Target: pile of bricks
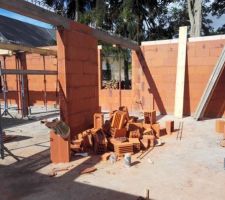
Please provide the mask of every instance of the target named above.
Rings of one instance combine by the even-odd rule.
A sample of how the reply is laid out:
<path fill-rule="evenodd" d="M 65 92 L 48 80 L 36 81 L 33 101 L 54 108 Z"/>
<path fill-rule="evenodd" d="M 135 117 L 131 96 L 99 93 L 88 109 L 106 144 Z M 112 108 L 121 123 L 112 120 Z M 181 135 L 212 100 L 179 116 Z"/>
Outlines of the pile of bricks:
<path fill-rule="evenodd" d="M 144 120 L 138 123 L 138 118 L 133 116 L 129 116 L 128 108 L 124 106 L 110 113 L 110 119 L 105 121 L 102 113 L 94 113 L 94 127 L 79 134 L 78 135 L 76 140 L 72 142 L 71 149 L 75 151 L 79 151 L 84 152 L 91 151 L 97 154 L 103 154 L 109 151 L 114 151 L 117 156 L 124 156 L 124 154 L 129 153 L 133 154 L 138 152 L 141 150 L 145 150 L 150 147 L 154 147 L 156 139 L 160 137 L 160 125 L 156 119 L 156 111 L 149 111 L 144 113 Z M 168 123 L 167 131 L 172 131 L 171 123 Z"/>

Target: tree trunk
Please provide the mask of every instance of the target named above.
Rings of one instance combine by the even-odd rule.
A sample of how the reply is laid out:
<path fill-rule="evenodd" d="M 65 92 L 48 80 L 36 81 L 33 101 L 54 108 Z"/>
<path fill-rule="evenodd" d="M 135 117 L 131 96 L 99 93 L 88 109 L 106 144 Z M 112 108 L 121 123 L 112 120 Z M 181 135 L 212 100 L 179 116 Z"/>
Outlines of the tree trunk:
<path fill-rule="evenodd" d="M 75 21 L 77 21 L 78 23 L 79 19 L 79 0 L 75 0 L 76 5 L 75 16 Z"/>
<path fill-rule="evenodd" d="M 199 37 L 201 35 L 202 21 L 202 0 L 188 0 L 188 12 L 191 26 L 190 35 L 192 37 Z"/>
<path fill-rule="evenodd" d="M 125 88 L 128 89 L 129 87 L 129 63 L 126 58 L 125 60 L 124 58 L 124 72 L 125 84 Z"/>

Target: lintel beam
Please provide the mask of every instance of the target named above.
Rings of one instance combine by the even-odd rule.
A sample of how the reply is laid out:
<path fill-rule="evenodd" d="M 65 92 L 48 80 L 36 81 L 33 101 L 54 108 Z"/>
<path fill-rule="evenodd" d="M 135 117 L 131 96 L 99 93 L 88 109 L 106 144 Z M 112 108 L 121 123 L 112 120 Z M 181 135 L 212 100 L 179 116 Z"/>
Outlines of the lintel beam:
<path fill-rule="evenodd" d="M 21 51 L 30 53 L 34 53 L 42 55 L 46 55 L 46 56 L 48 55 L 57 56 L 57 51 L 53 50 L 39 48 L 29 47 L 24 46 L 15 44 L 3 43 L 0 42 L 0 49 L 8 50 L 13 51 L 19 51 L 17 52 Z"/>
<path fill-rule="evenodd" d="M 112 35 L 108 33 L 97 29 L 93 29 L 92 32 L 92 36 L 101 41 L 112 44 L 117 45 L 121 47 L 131 49 L 135 51 L 139 51 L 140 49 L 139 44 L 138 46 L 137 42 L 130 40 L 126 38 L 121 37 L 116 35 Z"/>
<path fill-rule="evenodd" d="M 4 9 L 9 10 L 18 14 L 26 16 L 43 22 L 56 26 L 64 26 L 62 27 L 67 28 L 69 27 L 69 23 L 68 19 L 65 18 L 54 13 L 43 8 L 37 6 L 29 2 L 22 0 L 0 0 L 0 7 Z"/>
<path fill-rule="evenodd" d="M 57 75 L 58 73 L 57 71 L 49 70 L 25 70 L 9 69 L 0 69 L 0 76 L 3 75 Z"/>

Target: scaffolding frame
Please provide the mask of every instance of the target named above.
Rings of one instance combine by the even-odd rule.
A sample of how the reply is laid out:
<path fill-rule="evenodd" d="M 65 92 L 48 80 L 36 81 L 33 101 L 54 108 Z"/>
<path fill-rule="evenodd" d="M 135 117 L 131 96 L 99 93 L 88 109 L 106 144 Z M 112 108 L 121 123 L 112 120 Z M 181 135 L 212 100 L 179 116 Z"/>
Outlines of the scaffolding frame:
<path fill-rule="evenodd" d="M 11 115 L 9 116 L 13 118 L 13 116 L 9 113 L 8 108 L 8 102 L 7 91 L 8 93 L 7 84 L 7 75 L 19 75 L 19 79 L 21 88 L 20 87 L 22 106 L 22 117 L 24 117 L 24 111 L 26 107 L 25 104 L 25 97 L 24 99 L 25 92 L 24 75 L 44 75 L 45 87 L 45 93 L 44 97 L 45 107 L 47 110 L 47 96 L 46 79 L 46 75 L 53 75 L 57 76 L 57 80 L 55 81 L 58 81 L 58 62 L 56 66 L 57 70 L 46 70 L 45 63 L 45 56 L 57 56 L 57 52 L 53 50 L 44 49 L 29 47 L 27 47 L 19 45 L 0 43 L 0 48 L 5 50 L 9 50 L 15 52 L 16 64 L 16 68 L 18 67 L 19 63 L 18 64 L 19 61 L 17 57 L 19 52 L 28 53 L 35 53 L 40 55 L 43 56 L 43 60 L 44 68 L 43 70 L 39 70 L 11 69 L 6 69 L 5 62 L 5 57 L 8 56 L 13 56 L 11 55 L 1 55 L 3 58 L 4 64 L 2 69 L 1 61 L 0 64 L 0 75 L 2 82 L 2 89 L 4 101 L 4 110 L 2 114 L 1 113 L 1 104 L 0 107 L 0 155 L 1 159 L 5 159 L 5 152 L 16 160 L 19 161 L 18 157 L 11 153 L 4 145 L 4 134 L 2 126 L 2 115 Z"/>

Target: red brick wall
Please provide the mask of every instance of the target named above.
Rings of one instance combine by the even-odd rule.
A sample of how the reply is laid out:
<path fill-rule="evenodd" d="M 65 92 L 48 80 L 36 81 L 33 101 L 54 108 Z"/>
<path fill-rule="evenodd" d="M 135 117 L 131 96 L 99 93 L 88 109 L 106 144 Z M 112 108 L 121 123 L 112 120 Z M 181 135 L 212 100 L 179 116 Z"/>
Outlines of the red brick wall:
<path fill-rule="evenodd" d="M 62 119 L 66 121 L 69 125 L 71 129 L 71 133 L 73 137 L 77 133 L 93 126 L 93 114 L 99 111 L 99 104 L 98 83 L 97 40 L 91 36 L 90 37 L 91 30 L 89 27 L 77 23 L 71 22 L 69 30 L 58 30 L 57 35 L 58 61 L 59 65 L 60 97 L 60 105 L 61 115 Z"/>
<path fill-rule="evenodd" d="M 46 75 L 46 83 L 44 83 L 44 75 L 27 75 L 28 85 L 28 105 L 32 106 L 33 105 L 44 105 L 44 96 L 45 86 L 46 84 L 47 100 L 47 104 L 50 105 L 56 104 L 57 98 L 56 88 L 57 80 L 57 75 Z M 27 55 L 20 56 L 22 65 L 16 65 L 16 56 L 6 57 L 5 60 L 5 65 L 7 69 L 22 69 L 22 68 L 30 70 L 44 70 L 44 68 L 47 70 L 57 70 L 57 59 L 53 56 L 44 56 L 45 62 L 45 66 L 44 63 L 43 56 L 36 54 L 25 54 Z M 20 84 L 18 80 L 20 76 L 16 75 L 7 75 L 8 93 L 8 104 L 18 104 L 20 100 Z M 0 57 L 2 64 L 3 66 L 3 57 Z M 0 95 L 1 101 L 4 98 Z"/>
<path fill-rule="evenodd" d="M 137 55 L 134 51 L 132 54 L 132 90 L 122 91 L 122 99 L 123 105 L 127 105 L 131 112 L 136 112 L 141 110 L 141 106 L 135 102 L 141 100 L 144 109 L 155 109 L 163 114 L 167 113 L 171 115 L 174 111 L 175 86 L 176 76 L 177 54 L 178 45 L 176 41 L 166 41 L 162 43 L 156 41 L 155 43 L 143 43 L 142 48 L 142 52 Z M 209 39 L 205 38 L 201 41 L 188 41 L 186 73 L 185 80 L 185 93 L 184 114 L 189 115 L 193 114 L 199 102 L 210 76 L 225 43 L 225 39 L 214 39 L 213 37 Z M 225 93 L 222 92 L 225 87 L 225 73 L 224 71 L 212 99 L 209 104 L 205 116 L 210 117 L 225 116 Z M 100 90 L 100 104 L 104 110 L 117 109 L 119 101 L 118 91 L 114 91 Z"/>

